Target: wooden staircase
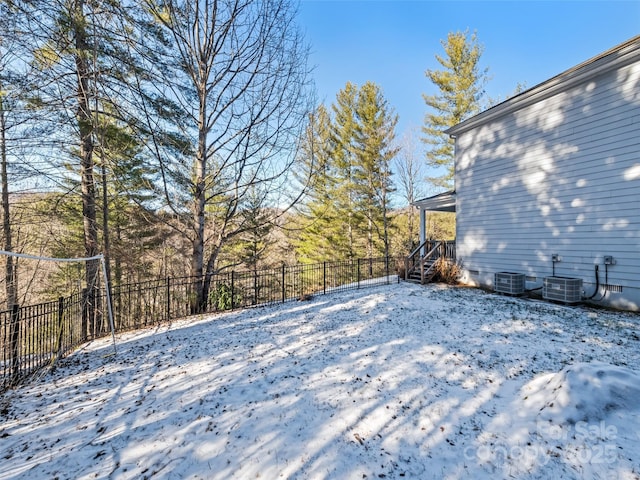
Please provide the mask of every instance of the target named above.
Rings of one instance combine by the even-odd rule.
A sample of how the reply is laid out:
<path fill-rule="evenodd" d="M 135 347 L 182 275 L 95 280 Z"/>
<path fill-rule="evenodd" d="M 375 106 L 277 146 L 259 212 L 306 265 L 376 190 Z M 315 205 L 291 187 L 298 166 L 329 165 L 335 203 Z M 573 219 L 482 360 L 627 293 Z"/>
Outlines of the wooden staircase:
<path fill-rule="evenodd" d="M 413 251 L 405 260 L 405 281 L 422 284 L 426 284 L 432 281 L 437 271 L 437 266 L 440 261 L 455 261 L 455 241 L 442 241 L 426 240 Z M 420 252 L 426 252 L 423 256 Z"/>

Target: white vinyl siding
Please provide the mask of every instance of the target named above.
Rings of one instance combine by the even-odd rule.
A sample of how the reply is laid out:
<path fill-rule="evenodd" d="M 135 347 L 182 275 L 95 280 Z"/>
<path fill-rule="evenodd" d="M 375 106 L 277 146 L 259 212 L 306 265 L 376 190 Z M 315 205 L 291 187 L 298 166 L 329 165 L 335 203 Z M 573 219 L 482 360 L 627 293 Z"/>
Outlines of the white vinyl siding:
<path fill-rule="evenodd" d="M 496 271 L 522 272 L 538 281 L 552 274 L 551 254 L 559 254 L 563 260 L 555 265 L 555 275 L 583 278 L 586 294 L 593 292 L 594 265 L 599 264 L 601 284 L 605 281 L 604 255 L 612 255 L 617 263 L 608 268 L 608 284 L 623 286 L 623 294 L 611 293 L 609 299 L 612 304 L 632 309 L 640 309 L 640 63 L 636 62 L 597 76 L 538 102 L 506 114 L 459 134 L 456 139 L 457 252 L 465 270 L 472 273 L 469 280 L 490 285 Z"/>

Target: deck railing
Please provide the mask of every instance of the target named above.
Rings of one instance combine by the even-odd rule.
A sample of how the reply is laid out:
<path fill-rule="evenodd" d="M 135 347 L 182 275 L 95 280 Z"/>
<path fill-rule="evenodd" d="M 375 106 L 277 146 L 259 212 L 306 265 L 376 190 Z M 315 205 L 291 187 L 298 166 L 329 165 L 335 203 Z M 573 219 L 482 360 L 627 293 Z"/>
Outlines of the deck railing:
<path fill-rule="evenodd" d="M 420 272 L 421 283 L 424 283 L 436 261 L 442 258 L 455 262 L 456 258 L 456 250 L 455 241 L 426 240 L 407 256 L 405 260 L 405 280 L 409 279 L 413 272 Z"/>

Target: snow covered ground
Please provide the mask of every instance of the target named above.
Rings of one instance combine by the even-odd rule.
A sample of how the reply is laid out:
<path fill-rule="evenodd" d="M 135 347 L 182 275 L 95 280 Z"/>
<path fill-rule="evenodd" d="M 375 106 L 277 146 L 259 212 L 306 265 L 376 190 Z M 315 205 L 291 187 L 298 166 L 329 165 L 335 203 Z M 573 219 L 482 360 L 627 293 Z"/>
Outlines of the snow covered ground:
<path fill-rule="evenodd" d="M 93 342 L 60 363 L 55 371 L 0 398 L 0 479 L 146 479 L 247 479 L 251 478 L 340 479 L 577 478 L 640 479 L 640 371 L 640 319 L 639 315 L 578 308 L 500 296 L 473 289 L 401 284 L 315 297 L 311 300 L 176 322 L 145 331 L 119 335 L 117 357 L 108 339 Z"/>

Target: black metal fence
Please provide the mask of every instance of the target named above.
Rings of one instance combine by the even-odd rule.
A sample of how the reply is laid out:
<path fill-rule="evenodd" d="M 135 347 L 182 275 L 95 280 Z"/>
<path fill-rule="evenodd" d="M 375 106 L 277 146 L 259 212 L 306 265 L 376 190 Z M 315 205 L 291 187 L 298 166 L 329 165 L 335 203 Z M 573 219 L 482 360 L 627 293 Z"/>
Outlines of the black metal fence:
<path fill-rule="evenodd" d="M 290 266 L 283 266 L 275 269 L 221 273 L 209 277 L 209 288 L 205 303 L 194 310 L 195 290 L 207 279 L 194 277 L 167 278 L 116 286 L 111 289 L 111 299 L 115 332 L 138 329 L 198 313 L 208 313 L 285 302 L 316 295 L 362 288 L 390 283 L 399 263 L 394 258 L 377 258 L 338 262 Z M 84 342 L 110 334 L 111 330 L 106 307 L 106 296 L 103 288 L 95 297 L 96 306 L 89 305 L 87 292 L 60 298 L 56 301 L 27 306 L 14 306 L 13 310 L 0 312 L 0 392 L 18 384 L 70 352 Z"/>

